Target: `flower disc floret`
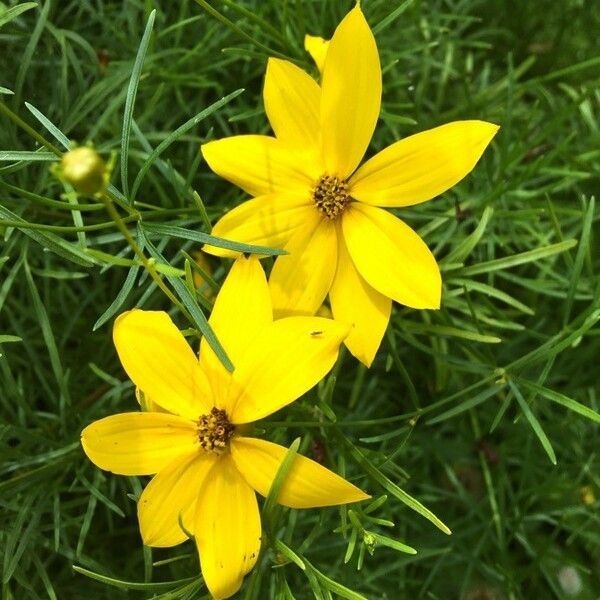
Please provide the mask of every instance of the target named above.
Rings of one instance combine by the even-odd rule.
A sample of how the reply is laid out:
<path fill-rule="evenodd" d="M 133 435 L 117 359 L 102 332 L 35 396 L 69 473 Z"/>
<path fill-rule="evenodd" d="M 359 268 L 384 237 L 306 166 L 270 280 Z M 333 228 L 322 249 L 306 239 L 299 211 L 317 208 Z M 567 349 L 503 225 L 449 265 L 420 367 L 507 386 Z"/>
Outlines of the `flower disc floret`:
<path fill-rule="evenodd" d="M 337 218 L 351 200 L 351 197 L 348 192 L 347 182 L 337 176 L 323 175 L 317 183 L 313 191 L 313 199 L 316 206 L 323 214 L 327 218 L 332 220 Z"/>
<path fill-rule="evenodd" d="M 213 407 L 210 413 L 201 415 L 197 421 L 197 429 L 199 442 L 202 449 L 208 452 L 213 452 L 217 454 L 221 454 L 227 449 L 229 442 L 235 431 L 235 427 L 230 422 L 225 410 Z"/>

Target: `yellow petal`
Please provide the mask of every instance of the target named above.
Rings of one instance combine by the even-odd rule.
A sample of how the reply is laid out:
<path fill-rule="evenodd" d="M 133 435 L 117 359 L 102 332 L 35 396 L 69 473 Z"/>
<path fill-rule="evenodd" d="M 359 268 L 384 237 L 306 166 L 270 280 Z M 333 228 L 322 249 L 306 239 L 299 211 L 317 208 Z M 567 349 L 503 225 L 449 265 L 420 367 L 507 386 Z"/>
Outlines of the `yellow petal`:
<path fill-rule="evenodd" d="M 380 293 L 402 304 L 415 308 L 439 308 L 441 293 L 441 278 L 439 268 L 431 252 L 421 238 L 411 228 L 398 218 L 384 210 L 359 203 L 354 203 L 344 211 L 342 219 L 343 232 L 347 247 L 356 268 L 363 278 Z"/>
<path fill-rule="evenodd" d="M 348 333 L 349 328 L 332 320 L 315 317 L 290 317 L 274 322 L 257 336 L 239 366 L 233 374 L 230 389 L 230 405 L 234 406 L 230 416 L 231 421 L 236 424 L 248 423 L 263 418 L 295 400 L 315 385 L 328 373 L 337 359 L 339 346 Z"/>
<path fill-rule="evenodd" d="M 207 380 L 200 370 L 196 356 L 168 315 L 162 311 L 148 311 L 136 309 L 122 314 L 116 319 L 113 330 L 113 338 L 120 360 L 127 374 L 135 384 L 156 403 L 170 412 L 194 419 L 199 415 L 210 411 L 213 405 Z"/>
<path fill-rule="evenodd" d="M 209 320 L 210 325 L 236 368 L 242 356 L 259 331 L 271 323 L 273 319 L 272 314 L 270 293 L 264 272 L 259 260 L 256 256 L 247 257 L 242 255 L 234 263 L 219 292 Z M 225 368 L 204 337 L 200 345 L 200 366 L 209 378 L 216 406 L 227 409 L 228 407 L 223 404 L 231 375 Z"/>
<path fill-rule="evenodd" d="M 378 118 L 380 108 L 382 84 L 379 57 L 374 37 L 358 4 L 354 9 L 349 12 L 337 28 L 329 45 L 322 78 L 321 123 L 323 146 L 323 158 L 328 173 L 345 179 L 352 173 L 361 160 L 368 146 Z"/>
<path fill-rule="evenodd" d="M 137 412 L 116 414 L 91 423 L 82 431 L 81 442 L 87 457 L 99 468 L 121 475 L 144 475 L 157 473 L 179 456 L 199 448 L 195 424 L 191 421 L 168 413 Z"/>
<path fill-rule="evenodd" d="M 235 467 L 230 455 L 226 454 L 220 458 L 211 470 L 200 491 L 195 516 L 195 540 L 199 551 L 202 574 L 209 590 L 213 597 L 218 600 L 230 597 L 241 587 L 244 575 L 250 571 L 256 562 L 260 550 L 261 540 L 261 522 L 255 493 Z"/>
<path fill-rule="evenodd" d="M 350 333 L 344 342 L 352 354 L 366 366 L 370 368 L 390 319 L 391 307 L 391 299 L 377 291 L 365 281 L 356 269 L 348 252 L 343 236 L 340 234 L 338 244 L 338 255 L 336 275 L 329 294 L 330 301 L 334 317 L 337 321 L 352 325 Z"/>
<path fill-rule="evenodd" d="M 309 192 L 303 195 L 283 194 L 274 194 L 262 196 L 245 202 L 226 213 L 215 225 L 212 230 L 212 235 L 229 240 L 245 243 L 279 248 L 283 248 L 297 228 L 313 216 L 314 209 Z M 237 257 L 240 253 L 208 245 L 204 245 L 203 250 L 208 253 L 223 257 Z"/>
<path fill-rule="evenodd" d="M 143 392 L 140 388 L 136 387 L 135 392 L 136 399 L 142 411 L 151 412 L 168 412 L 159 405 L 152 400 L 148 395 Z"/>
<path fill-rule="evenodd" d="M 285 316 L 314 314 L 322 304 L 331 286 L 336 269 L 337 239 L 335 224 L 329 220 L 321 217 L 318 211 L 313 208 L 310 222 L 304 227 L 298 229 L 285 247 L 288 254 L 277 258 L 269 279 L 269 285 L 272 297 L 274 314 L 279 318 Z"/>
<path fill-rule="evenodd" d="M 195 523 L 195 511 L 200 488 L 208 472 L 216 460 L 216 455 L 196 450 L 179 457 L 158 472 L 142 492 L 138 504 L 138 517 L 142 538 L 145 545 L 156 547 L 167 547 L 176 545 L 188 539 L 180 524 L 180 520 L 186 530 L 193 535 Z"/>
<path fill-rule="evenodd" d="M 277 139 L 296 147 L 308 149 L 313 148 L 316 153 L 320 152 L 319 143 L 320 115 L 320 88 L 314 79 L 300 68 L 288 61 L 273 58 L 269 58 L 267 68 L 263 94 L 265 108 L 269 121 Z"/>
<path fill-rule="evenodd" d="M 472 170 L 498 130 L 498 126 L 487 122 L 471 120 L 454 122 L 410 136 L 393 144 L 376 155 L 359 168 L 350 181 L 351 195 L 358 200 L 373 205 L 387 207 L 397 207 L 413 205 L 429 200 L 449 189 L 461 180 Z"/>
<path fill-rule="evenodd" d="M 287 473 L 277 501 L 282 505 L 294 508 L 310 508 L 339 505 L 364 500 L 370 497 L 355 486 L 336 474 L 312 460 L 297 454 Z M 237 437 L 231 441 L 231 451 L 234 462 L 249 484 L 263 496 L 267 495 L 279 467 L 285 456 L 287 449 L 279 445 L 255 438 Z"/>
<path fill-rule="evenodd" d="M 322 74 L 328 49 L 330 41 L 318 36 L 313 36 L 306 34 L 304 40 L 304 48 L 311 56 L 321 74 Z"/>
<path fill-rule="evenodd" d="M 272 137 L 257 135 L 244 135 L 229 137 L 202 145 L 202 153 L 211 169 L 217 174 L 238 186 L 253 196 L 257 196 L 280 192 L 297 192 L 309 194 L 315 182 L 321 174 L 321 164 L 309 159 L 309 153 L 295 150 Z"/>

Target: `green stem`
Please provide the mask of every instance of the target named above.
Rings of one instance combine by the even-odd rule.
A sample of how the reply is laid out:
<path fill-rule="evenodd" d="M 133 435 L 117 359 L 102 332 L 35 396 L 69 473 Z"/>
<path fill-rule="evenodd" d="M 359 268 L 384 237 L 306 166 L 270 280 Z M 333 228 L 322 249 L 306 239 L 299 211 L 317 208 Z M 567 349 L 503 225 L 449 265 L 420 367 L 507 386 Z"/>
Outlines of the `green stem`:
<path fill-rule="evenodd" d="M 257 46 L 268 55 L 273 56 L 287 60 L 289 60 L 289 57 L 282 53 L 269 47 L 255 39 L 218 11 L 204 0 L 193 0 L 207 12 L 233 31 L 248 41 Z"/>
<path fill-rule="evenodd" d="M 0 112 L 4 114 L 19 127 L 26 132 L 43 146 L 60 158 L 63 156 L 63 152 L 57 147 L 47 140 L 24 121 L 15 113 L 2 102 L 0 102 Z"/>
<path fill-rule="evenodd" d="M 111 195 L 104 193 L 102 197 L 109 215 L 116 225 L 133 251 L 158 287 L 162 290 L 172 303 L 176 306 L 193 322 L 187 311 L 166 285 L 158 274 L 152 261 L 148 259 L 124 223 L 114 206 Z"/>
<path fill-rule="evenodd" d="M 172 303 L 193 323 L 192 317 L 163 281 L 157 272 L 153 262 L 147 258 L 131 234 L 113 204 L 116 203 L 129 213 L 128 220 L 139 220 L 139 213 L 133 208 L 123 203 L 113 194 L 107 190 L 102 193 L 101 198 L 111 218 L 157 286 L 162 290 Z M 0 113 L 4 114 L 16 125 L 57 156 L 57 158 L 62 158 L 63 152 L 57 147 L 42 136 L 2 102 L 0 102 Z"/>

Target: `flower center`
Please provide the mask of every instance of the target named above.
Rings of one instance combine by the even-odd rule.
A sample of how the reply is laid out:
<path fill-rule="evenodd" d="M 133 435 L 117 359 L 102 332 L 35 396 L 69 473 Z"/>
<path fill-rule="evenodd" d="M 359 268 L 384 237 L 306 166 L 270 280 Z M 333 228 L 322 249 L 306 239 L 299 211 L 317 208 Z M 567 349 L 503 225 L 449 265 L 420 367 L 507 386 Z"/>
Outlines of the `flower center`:
<path fill-rule="evenodd" d="M 235 431 L 235 427 L 229 421 L 225 410 L 213 407 L 210 413 L 201 415 L 197 421 L 197 433 L 200 445 L 204 451 L 220 454 L 226 450 L 230 439 Z"/>
<path fill-rule="evenodd" d="M 348 192 L 347 182 L 335 176 L 323 175 L 317 183 L 313 191 L 313 199 L 317 208 L 329 219 L 335 219 L 352 199 Z"/>

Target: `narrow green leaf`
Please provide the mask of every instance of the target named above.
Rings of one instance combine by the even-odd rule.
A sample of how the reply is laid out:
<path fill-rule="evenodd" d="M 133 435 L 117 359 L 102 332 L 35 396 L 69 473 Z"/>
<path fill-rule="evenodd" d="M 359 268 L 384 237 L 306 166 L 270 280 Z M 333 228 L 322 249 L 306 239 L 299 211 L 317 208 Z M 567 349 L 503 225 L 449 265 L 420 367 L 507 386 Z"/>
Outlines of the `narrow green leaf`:
<path fill-rule="evenodd" d="M 157 272 L 170 276 L 183 277 L 185 276 L 185 270 L 180 269 L 167 264 L 160 263 L 156 262 L 154 266 Z"/>
<path fill-rule="evenodd" d="M 48 353 L 53 372 L 61 393 L 62 397 L 67 404 L 71 403 L 68 387 L 66 384 L 65 374 L 63 369 L 57 344 L 54 335 L 48 314 L 37 289 L 28 263 L 25 260 L 24 269 L 26 278 L 29 288 L 33 303 L 33 307 L 37 318 Z"/>
<path fill-rule="evenodd" d="M 374 532 L 369 532 L 376 542 L 380 544 L 401 552 L 413 555 L 417 554 L 417 550 L 409 546 L 398 541 L 378 533 Z"/>
<path fill-rule="evenodd" d="M 526 314 L 531 315 L 535 314 L 531 308 L 504 292 L 492 286 L 475 280 L 458 278 L 452 278 L 452 283 L 458 286 L 462 286 L 469 290 L 474 290 L 496 299 L 509 305 Z"/>
<path fill-rule="evenodd" d="M 310 570 L 322 586 L 339 596 L 348 600 L 367 600 L 367 598 L 361 594 L 352 590 L 328 577 L 317 569 L 303 557 L 302 558 L 306 565 L 307 571 Z"/>
<path fill-rule="evenodd" d="M 85 254 L 79 247 L 66 241 L 50 232 L 45 232 L 37 231 L 33 229 L 24 228 L 19 230 L 25 235 L 29 237 L 39 244 L 46 250 L 50 251 L 72 262 L 84 267 L 89 267 L 97 263 Z M 20 223 L 27 224 L 27 222 L 17 215 L 6 208 L 0 205 L 0 216 Z"/>
<path fill-rule="evenodd" d="M 184 134 L 203 120 L 241 94 L 245 90 L 239 89 L 219 100 L 200 112 L 180 126 L 163 140 L 148 157 L 142 166 L 135 179 L 131 189 L 131 198 L 135 198 L 137 192 L 142 182 L 144 177 L 154 162 L 167 148 Z"/>
<path fill-rule="evenodd" d="M 561 405 L 568 409 L 585 417 L 596 423 L 600 423 L 600 414 L 595 411 L 591 408 L 582 404 L 571 398 L 560 393 L 542 386 L 533 382 L 520 379 L 518 382 L 529 390 L 542 396 L 551 401 Z"/>
<path fill-rule="evenodd" d="M 512 380 L 509 380 L 509 384 L 522 411 L 526 419 L 527 419 L 547 454 L 552 464 L 556 465 L 557 463 L 556 456 L 551 444 L 539 421 L 533 412 L 517 386 Z"/>
<path fill-rule="evenodd" d="M 392 23 L 415 1 L 413 0 L 406 0 L 393 10 L 391 12 L 372 28 L 373 34 L 377 34 L 384 30 L 388 26 Z"/>
<path fill-rule="evenodd" d="M 278 51 L 263 44 L 259 41 L 248 34 L 229 19 L 212 7 L 209 3 L 204 0 L 194 0 L 198 4 L 211 15 L 219 20 L 227 27 L 228 27 L 237 34 L 261 49 L 265 52 L 267 56 L 273 56 L 288 60 L 288 57 Z"/>
<path fill-rule="evenodd" d="M 277 502 L 281 488 L 300 446 L 301 438 L 296 438 L 289 447 L 284 458 L 281 463 L 277 471 L 266 498 L 263 507 L 263 514 L 268 520 Z"/>
<path fill-rule="evenodd" d="M 90 275 L 88 273 L 73 271 L 64 271 L 53 269 L 33 269 L 32 267 L 32 271 L 36 276 L 47 278 L 59 280 L 73 280 L 86 278 Z"/>
<path fill-rule="evenodd" d="M 0 28 L 23 13 L 29 10 L 38 6 L 37 2 L 25 2 L 25 3 L 17 5 L 11 8 L 6 9 L 0 12 Z"/>
<path fill-rule="evenodd" d="M 17 161 L 46 161 L 44 162 L 53 161 L 58 161 L 57 157 L 54 153 L 40 150 L 41 151 L 0 151 L 0 161 L 6 162 L 8 161 L 12 162 Z"/>
<path fill-rule="evenodd" d="M 16 517 L 12 521 L 9 526 L 3 533 L 4 557 L 3 564 L 2 583 L 5 584 L 11 579 L 25 551 L 29 546 L 32 533 L 35 529 L 39 521 L 39 511 L 32 508 L 37 496 L 33 494 L 30 494 L 25 496 L 19 507 Z"/>
<path fill-rule="evenodd" d="M 463 263 L 482 238 L 487 226 L 493 215 L 494 211 L 492 207 L 488 206 L 485 209 L 477 226 L 473 232 L 463 240 L 443 259 L 442 263 Z"/>
<path fill-rule="evenodd" d="M 354 459 L 370 476 L 387 490 L 391 494 L 405 504 L 410 508 L 428 520 L 445 533 L 451 535 L 451 530 L 434 514 L 417 500 L 404 491 L 387 477 L 364 456 L 361 451 L 344 436 L 338 432 L 332 432 L 342 443 L 347 448 Z"/>
<path fill-rule="evenodd" d="M 217 283 L 207 271 L 200 266 L 195 258 L 183 250 L 180 250 L 180 252 L 187 260 L 194 271 L 199 274 L 205 284 L 206 284 L 215 291 L 219 291 L 219 286 Z"/>
<path fill-rule="evenodd" d="M 103 210 L 105 205 L 102 203 L 75 203 L 56 200 L 32 192 L 21 187 L 11 185 L 4 181 L 0 181 L 0 186 L 16 195 L 20 200 L 23 199 L 29 200 L 35 203 L 54 208 L 71 211 L 75 209 L 81 211 L 96 211 Z"/>
<path fill-rule="evenodd" d="M 228 371 L 232 372 L 234 367 L 221 344 L 215 334 L 198 304 L 195 297 L 184 282 L 179 277 L 167 275 L 165 276 L 187 310 L 195 325 L 205 338 L 222 363 Z M 152 257 L 156 260 L 166 264 L 166 259 L 162 256 L 145 235 L 143 225 L 138 222 L 138 233 L 143 237 L 145 245 Z"/>
<path fill-rule="evenodd" d="M 253 245 L 230 241 L 201 232 L 177 226 L 167 225 L 155 223 L 143 223 L 143 230 L 149 233 L 164 235 L 181 238 L 212 245 L 222 248 L 240 252 L 267 255 L 284 255 L 288 253 L 285 250 L 281 249 Z"/>
<path fill-rule="evenodd" d="M 575 258 L 574 264 L 571 275 L 564 312 L 564 324 L 568 323 L 571 314 L 571 310 L 577 289 L 577 284 L 581 275 L 584 260 L 587 254 L 591 251 L 590 244 L 590 240 L 592 225 L 595 213 L 595 198 L 592 196 L 584 213 L 579 246 Z"/>
<path fill-rule="evenodd" d="M 291 562 L 297 565 L 300 569 L 304 571 L 306 567 L 303 560 L 293 551 L 285 544 L 279 539 L 275 539 L 275 545 L 276 549 L 286 558 Z"/>
<path fill-rule="evenodd" d="M 0 344 L 5 343 L 21 342 L 22 338 L 18 336 L 7 334 L 0 334 Z"/>
<path fill-rule="evenodd" d="M 52 2 L 45 2 L 40 7 L 41 9 L 35 26 L 28 36 L 28 42 L 24 52 L 20 54 L 18 62 L 19 68 L 14 86 L 15 92 L 15 103 L 20 106 L 24 82 L 41 36 L 46 26 Z"/>
<path fill-rule="evenodd" d="M 113 301 L 100 317 L 98 318 L 93 327 L 93 331 L 97 330 L 113 316 L 121 307 L 127 298 L 132 289 L 139 271 L 140 266 L 133 266 L 129 271 L 122 287 Z"/>
<path fill-rule="evenodd" d="M 530 365 L 557 355 L 570 346 L 596 324 L 600 319 L 600 309 L 595 309 L 583 318 L 578 318 L 569 325 L 565 327 L 557 334 L 530 352 L 518 358 L 505 367 L 509 369 L 521 368 L 526 365 Z M 579 325 L 574 324 L 579 321 L 584 321 Z M 600 301 L 599 297 L 596 302 Z"/>
<path fill-rule="evenodd" d="M 53 136 L 66 150 L 70 150 L 70 141 L 49 119 L 34 106 L 25 101 L 25 105 L 28 109 L 36 118 Z"/>
<path fill-rule="evenodd" d="M 113 265 L 126 267 L 139 266 L 139 261 L 117 256 L 92 248 L 85 248 L 84 253 L 96 259 L 100 263 L 104 263 L 108 265 Z"/>
<path fill-rule="evenodd" d="M 363 511 L 364 514 L 367 515 L 377 510 L 387 501 L 388 497 L 387 495 L 382 495 L 370 503 Z"/>
<path fill-rule="evenodd" d="M 463 277 L 505 269 L 535 261 L 544 259 L 549 257 L 566 251 L 574 247 L 578 242 L 574 239 L 570 239 L 561 242 L 510 256 L 481 263 L 458 270 L 455 273 Z"/>
<path fill-rule="evenodd" d="M 114 512 L 121 517 L 125 517 L 125 513 L 113 502 L 103 494 L 99 490 L 97 487 L 89 482 L 84 478 L 79 478 L 84 487 L 94 496 L 110 510 Z"/>
<path fill-rule="evenodd" d="M 95 580 L 112 586 L 126 590 L 139 590 L 151 592 L 171 589 L 180 584 L 188 584 L 197 578 L 193 577 L 169 582 L 152 582 L 148 583 L 127 581 L 106 576 L 92 571 L 77 565 L 73 565 L 73 570 L 78 573 Z"/>
<path fill-rule="evenodd" d="M 481 334 L 477 332 L 450 326 L 404 321 L 402 325 L 403 328 L 417 333 L 432 333 L 441 336 L 445 336 L 456 337 L 484 343 L 499 343 L 503 340 L 496 336 Z"/>
<path fill-rule="evenodd" d="M 135 100 L 144 60 L 149 43 L 156 15 L 156 9 L 150 13 L 146 26 L 136 57 L 128 87 L 125 105 L 121 144 L 121 177 L 123 193 L 126 197 L 129 195 L 128 170 L 129 145 Z"/>
<path fill-rule="evenodd" d="M 447 420 L 456 416 L 481 404 L 498 393 L 501 390 L 506 386 L 501 384 L 497 384 L 483 390 L 474 396 L 431 419 L 426 422 L 427 425 L 432 425 Z"/>

